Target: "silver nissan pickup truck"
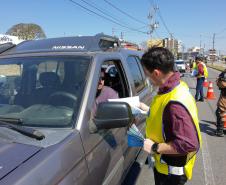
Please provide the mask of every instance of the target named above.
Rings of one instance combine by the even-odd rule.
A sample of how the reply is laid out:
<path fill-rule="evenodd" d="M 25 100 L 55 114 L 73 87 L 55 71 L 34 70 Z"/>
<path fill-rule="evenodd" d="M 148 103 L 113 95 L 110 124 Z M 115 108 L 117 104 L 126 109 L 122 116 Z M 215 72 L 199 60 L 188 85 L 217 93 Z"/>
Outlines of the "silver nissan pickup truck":
<path fill-rule="evenodd" d="M 141 150 L 139 147 L 128 147 L 126 131 L 136 118 L 136 126 L 143 132 L 145 128 L 145 115 L 132 115 L 130 106 L 126 103 L 118 102 L 103 102 L 98 105 L 94 116 L 92 112 L 94 106 L 101 69 L 105 67 L 108 78 L 105 85 L 110 87 L 116 91 L 120 98 L 139 96 L 140 101 L 150 104 L 151 97 L 151 88 L 146 79 L 140 61 L 143 52 L 122 49 L 117 38 L 101 34 L 92 36 L 54 38 L 49 39 L 25 41 L 17 45 L 9 44 L 0 45 L 0 73 L 1 77 L 0 86 L 0 184 L 11 185 L 101 185 L 112 185 L 121 184 L 127 172 Z"/>

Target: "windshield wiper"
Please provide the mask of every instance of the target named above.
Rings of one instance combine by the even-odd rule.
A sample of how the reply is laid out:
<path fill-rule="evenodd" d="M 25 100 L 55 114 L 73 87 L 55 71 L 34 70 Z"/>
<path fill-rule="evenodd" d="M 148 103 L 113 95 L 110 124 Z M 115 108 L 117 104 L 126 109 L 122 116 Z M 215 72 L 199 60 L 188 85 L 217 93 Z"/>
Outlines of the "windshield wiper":
<path fill-rule="evenodd" d="M 21 125 L 23 122 L 24 121 L 20 118 L 16 118 L 4 117 L 0 116 L 0 123 L 1 121 L 4 122 L 11 123 L 12 124 Z"/>
<path fill-rule="evenodd" d="M 41 140 L 45 138 L 45 135 L 39 131 L 36 130 L 32 128 L 28 128 L 20 125 L 13 125 L 16 123 L 12 123 L 14 124 L 8 122 L 2 121 L 1 117 L 0 120 L 0 126 L 8 128 L 16 131 L 20 133 L 29 137 L 34 138 L 38 140 Z"/>

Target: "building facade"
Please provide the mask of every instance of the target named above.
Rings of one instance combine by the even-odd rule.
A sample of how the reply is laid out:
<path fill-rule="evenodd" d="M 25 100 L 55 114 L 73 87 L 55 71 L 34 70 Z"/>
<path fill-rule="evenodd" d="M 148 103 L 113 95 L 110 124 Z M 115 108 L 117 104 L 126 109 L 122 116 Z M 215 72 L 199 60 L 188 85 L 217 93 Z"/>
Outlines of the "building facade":
<path fill-rule="evenodd" d="M 163 47 L 163 40 L 161 39 L 151 39 L 147 41 L 147 47 L 150 48 L 154 46 L 159 47 Z"/>

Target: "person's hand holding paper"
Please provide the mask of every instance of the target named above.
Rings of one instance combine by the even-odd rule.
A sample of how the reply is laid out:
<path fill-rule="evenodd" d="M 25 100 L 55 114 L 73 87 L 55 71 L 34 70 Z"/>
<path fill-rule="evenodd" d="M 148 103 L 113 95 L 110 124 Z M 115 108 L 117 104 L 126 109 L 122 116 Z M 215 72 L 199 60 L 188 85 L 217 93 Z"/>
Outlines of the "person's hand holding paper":
<path fill-rule="evenodd" d="M 117 102 L 115 101 L 120 102 L 125 102 L 129 104 L 131 108 L 132 112 L 133 116 L 134 115 L 142 114 L 147 115 L 149 108 L 147 111 L 147 109 L 145 110 L 144 108 L 144 110 L 139 107 L 144 104 L 140 102 L 139 97 L 140 96 L 136 96 L 132 97 L 125 98 L 113 99 L 109 99 L 107 100 L 113 102 L 113 101 Z"/>

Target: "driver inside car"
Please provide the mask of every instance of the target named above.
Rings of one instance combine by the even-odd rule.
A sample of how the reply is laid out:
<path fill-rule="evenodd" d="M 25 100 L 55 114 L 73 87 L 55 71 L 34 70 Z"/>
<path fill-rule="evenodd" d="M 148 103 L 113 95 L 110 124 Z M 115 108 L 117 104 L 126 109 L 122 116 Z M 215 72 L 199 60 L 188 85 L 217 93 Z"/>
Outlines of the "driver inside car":
<path fill-rule="evenodd" d="M 119 98 L 118 93 L 119 92 L 117 92 L 110 87 L 104 85 L 105 83 L 105 69 L 103 68 L 101 68 L 101 73 L 99 78 L 98 87 L 97 89 L 95 102 L 92 110 L 93 115 L 95 115 L 97 107 L 97 106 L 99 103 L 108 101 L 108 99 L 115 99 Z"/>

